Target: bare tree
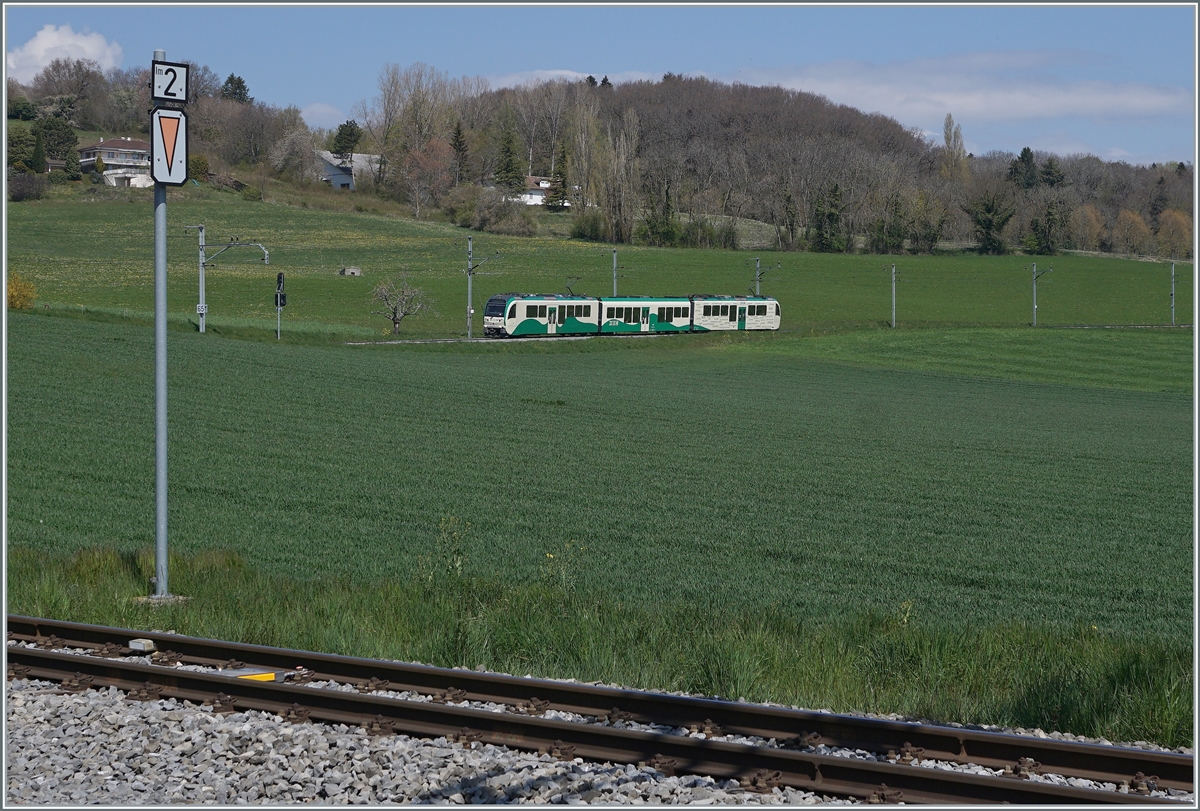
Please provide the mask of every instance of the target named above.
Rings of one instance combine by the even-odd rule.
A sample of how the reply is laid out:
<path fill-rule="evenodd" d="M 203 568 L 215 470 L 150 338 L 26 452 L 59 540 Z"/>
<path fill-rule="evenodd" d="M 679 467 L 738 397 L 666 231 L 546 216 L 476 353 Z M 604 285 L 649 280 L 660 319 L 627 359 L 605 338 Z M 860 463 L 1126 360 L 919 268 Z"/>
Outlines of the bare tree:
<path fill-rule="evenodd" d="M 316 153 L 320 143 L 316 134 L 310 131 L 302 122 L 288 129 L 279 140 L 274 143 L 269 150 L 268 156 L 272 166 L 277 172 L 289 172 L 299 182 L 309 182 L 319 178 L 321 165 Z"/>
<path fill-rule="evenodd" d="M 527 147 L 527 175 L 533 175 L 533 156 L 537 135 L 543 118 L 539 95 L 542 82 L 532 81 L 512 91 L 510 98 L 515 117 L 516 128 Z"/>
<path fill-rule="evenodd" d="M 399 286 L 389 279 L 377 285 L 372 291 L 373 299 L 382 306 L 382 309 L 371 311 L 371 314 L 382 315 L 392 323 L 392 335 L 398 335 L 401 323 L 405 318 L 433 308 L 422 289 L 411 285 L 408 280 L 407 274 L 403 274 Z"/>
<path fill-rule="evenodd" d="M 541 86 L 541 96 L 542 112 L 546 125 L 551 157 L 550 174 L 553 175 L 556 167 L 556 159 L 558 151 L 558 145 L 571 101 L 570 84 L 565 80 L 560 80 L 549 81 Z"/>
<path fill-rule="evenodd" d="M 382 188 L 387 179 L 388 169 L 387 153 L 391 152 L 399 135 L 405 100 L 400 68 L 395 63 L 388 63 L 380 74 L 378 83 L 379 95 L 369 103 L 365 101 L 360 102 L 354 107 L 355 119 L 359 122 L 379 157 L 371 168 L 373 182 L 377 188 Z"/>
<path fill-rule="evenodd" d="M 401 184 L 413 209 L 415 218 L 420 219 L 422 209 L 430 205 L 436 205 L 443 194 L 453 186 L 453 151 L 445 141 L 440 139 L 432 139 L 421 148 L 411 150 L 405 160 L 401 172 Z"/>

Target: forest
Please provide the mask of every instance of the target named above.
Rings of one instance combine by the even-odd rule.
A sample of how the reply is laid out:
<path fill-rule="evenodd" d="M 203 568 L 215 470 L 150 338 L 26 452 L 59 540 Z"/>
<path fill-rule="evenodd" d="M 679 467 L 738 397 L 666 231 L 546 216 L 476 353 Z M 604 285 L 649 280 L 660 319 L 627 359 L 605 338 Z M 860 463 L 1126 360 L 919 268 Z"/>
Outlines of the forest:
<path fill-rule="evenodd" d="M 483 77 L 455 77 L 426 64 L 383 66 L 375 96 L 355 102 L 348 121 L 329 130 L 307 126 L 297 107 L 281 107 L 251 96 L 246 81 L 232 72 L 224 80 L 206 65 L 192 64 L 189 139 L 196 172 L 232 174 L 246 181 L 271 176 L 304 185 L 321 183 L 319 149 L 345 160 L 352 154 L 371 156 L 356 178 L 356 195 L 377 195 L 408 204 L 416 218 L 443 217 L 465 227 L 513 235 L 534 234 L 536 226 L 525 206 L 515 200 L 531 176 L 549 179 L 546 207 L 570 212 L 572 236 L 612 243 L 737 248 L 737 221 L 754 220 L 773 226 L 777 249 L 825 252 L 924 253 L 947 249 L 1048 254 L 1070 250 L 1185 259 L 1192 255 L 1194 165 L 1185 160 L 1143 166 L 1084 154 L 1054 155 L 1023 147 L 977 155 L 966 153 L 961 128 L 948 110 L 940 142 L 885 115 L 863 112 L 812 93 L 669 74 L 656 81 L 541 80 L 494 90 Z M 67 161 L 62 174 L 77 172 L 79 139 L 146 135 L 149 121 L 148 67 L 102 70 L 92 61 L 57 59 L 25 85 L 8 78 L 8 178 L 29 173 L 39 157 Z"/>

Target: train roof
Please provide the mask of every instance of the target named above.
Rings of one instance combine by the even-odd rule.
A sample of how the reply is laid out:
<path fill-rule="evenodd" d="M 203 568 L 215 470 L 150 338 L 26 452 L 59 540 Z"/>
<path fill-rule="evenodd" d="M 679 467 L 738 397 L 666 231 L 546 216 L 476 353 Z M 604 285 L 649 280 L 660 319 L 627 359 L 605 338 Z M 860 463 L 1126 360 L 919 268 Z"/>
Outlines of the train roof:
<path fill-rule="evenodd" d="M 564 300 L 586 300 L 591 301 L 602 300 L 608 302 L 623 301 L 700 300 L 744 301 L 750 300 L 757 301 L 775 301 L 774 297 L 768 296 L 755 296 L 751 295 L 737 296 L 709 294 L 651 296 L 590 296 L 578 294 L 549 293 L 509 292 L 505 293 L 494 294 L 489 300 L 510 298 Z"/>

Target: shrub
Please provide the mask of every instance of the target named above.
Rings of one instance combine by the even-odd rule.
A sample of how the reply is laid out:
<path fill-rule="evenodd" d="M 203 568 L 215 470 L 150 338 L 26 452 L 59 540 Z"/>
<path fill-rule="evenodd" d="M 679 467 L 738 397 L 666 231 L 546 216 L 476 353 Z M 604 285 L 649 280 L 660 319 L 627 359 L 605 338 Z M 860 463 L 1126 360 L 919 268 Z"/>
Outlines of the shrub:
<path fill-rule="evenodd" d="M 206 156 L 199 154 L 188 157 L 188 176 L 191 178 L 206 179 L 209 172 L 209 164 Z"/>
<path fill-rule="evenodd" d="M 10 200 L 16 202 L 41 199 L 45 196 L 48 186 L 48 182 L 44 176 L 40 175 L 20 173 L 10 175 L 8 183 Z"/>
<path fill-rule="evenodd" d="M 68 182 L 69 178 L 66 172 L 59 169 L 55 169 L 49 173 L 49 182 L 54 185 L 63 185 Z"/>
<path fill-rule="evenodd" d="M 479 199 L 482 191 L 481 187 L 473 184 L 459 186 L 453 189 L 444 197 L 441 208 L 450 223 L 462 227 L 471 227 L 474 222 Z"/>
<path fill-rule="evenodd" d="M 532 217 L 523 203 L 509 199 L 497 189 L 481 189 L 476 206 L 472 225 L 473 229 L 486 232 L 513 236 L 533 236 L 537 230 Z"/>
<path fill-rule="evenodd" d="M 32 309 L 36 293 L 35 286 L 15 273 L 9 273 L 7 288 L 7 301 L 9 309 Z"/>
<path fill-rule="evenodd" d="M 262 195 L 259 189 L 253 186 L 246 185 L 241 191 L 241 196 L 244 201 L 262 201 Z"/>
<path fill-rule="evenodd" d="M 605 220 L 599 211 L 589 211 L 577 215 L 572 222 L 570 234 L 572 238 L 600 242 L 606 241 L 608 235 Z"/>

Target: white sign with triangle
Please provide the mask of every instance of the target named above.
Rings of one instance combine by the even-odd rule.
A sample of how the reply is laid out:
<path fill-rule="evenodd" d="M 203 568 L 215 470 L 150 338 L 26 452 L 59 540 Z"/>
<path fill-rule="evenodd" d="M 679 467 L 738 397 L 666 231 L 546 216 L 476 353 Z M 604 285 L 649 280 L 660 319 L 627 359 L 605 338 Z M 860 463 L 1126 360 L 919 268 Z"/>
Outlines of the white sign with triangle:
<path fill-rule="evenodd" d="M 158 108 L 153 111 L 151 125 L 151 174 L 154 181 L 168 185 L 182 185 L 188 180 L 187 171 L 187 115 L 181 110 Z"/>

